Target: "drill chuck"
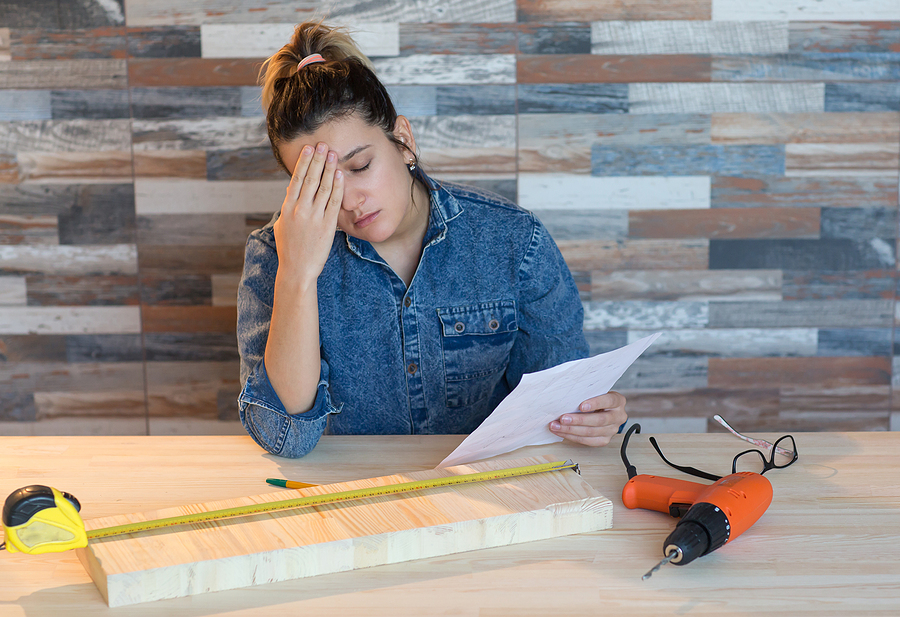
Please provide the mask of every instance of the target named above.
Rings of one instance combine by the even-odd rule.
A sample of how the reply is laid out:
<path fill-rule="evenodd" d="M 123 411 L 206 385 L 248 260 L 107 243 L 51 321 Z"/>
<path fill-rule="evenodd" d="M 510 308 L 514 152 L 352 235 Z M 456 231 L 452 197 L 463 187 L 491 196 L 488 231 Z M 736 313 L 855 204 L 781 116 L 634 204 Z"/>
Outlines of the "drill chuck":
<path fill-rule="evenodd" d="M 701 502 L 693 505 L 677 524 L 664 543 L 664 554 L 669 555 L 675 550 L 678 554 L 668 561 L 677 565 L 684 565 L 722 546 L 728 541 L 731 531 L 731 525 L 725 513 L 718 507 L 709 503 Z"/>

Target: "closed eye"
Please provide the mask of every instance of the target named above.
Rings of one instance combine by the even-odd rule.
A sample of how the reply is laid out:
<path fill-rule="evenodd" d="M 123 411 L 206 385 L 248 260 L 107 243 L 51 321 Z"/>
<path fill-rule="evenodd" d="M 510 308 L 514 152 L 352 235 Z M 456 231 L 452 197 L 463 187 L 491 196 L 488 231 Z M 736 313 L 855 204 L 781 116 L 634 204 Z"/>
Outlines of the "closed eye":
<path fill-rule="evenodd" d="M 368 169 L 371 163 L 371 161 L 359 168 L 351 169 L 350 171 L 354 173 L 359 173 L 364 171 Z"/>

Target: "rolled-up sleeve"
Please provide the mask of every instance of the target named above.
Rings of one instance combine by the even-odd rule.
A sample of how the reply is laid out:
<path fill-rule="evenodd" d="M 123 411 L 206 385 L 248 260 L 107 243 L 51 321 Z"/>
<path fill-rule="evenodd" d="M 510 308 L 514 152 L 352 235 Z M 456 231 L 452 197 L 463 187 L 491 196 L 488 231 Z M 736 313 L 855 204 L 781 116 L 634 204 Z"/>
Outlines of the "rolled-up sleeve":
<path fill-rule="evenodd" d="M 511 353 L 506 378 L 509 387 L 514 388 L 519 382 L 523 374 L 545 369 L 567 361 L 587 357 L 589 350 L 583 331 L 584 310 L 573 278 L 557 246 L 544 226 L 536 218 L 534 224 L 531 241 L 519 267 L 518 327 L 519 331 Z"/>
<path fill-rule="evenodd" d="M 248 239 L 245 254 L 244 269 L 238 291 L 238 308 L 237 337 L 241 361 L 240 376 L 242 387 L 238 400 L 240 420 L 251 437 L 261 446 L 272 454 L 294 458 L 303 456 L 313 449 L 326 428 L 328 415 L 337 412 L 331 401 L 328 391 L 328 364 L 321 360 L 320 379 L 314 404 L 309 411 L 298 414 L 289 414 L 269 381 L 264 362 L 264 357 L 272 311 L 275 275 L 277 271 L 277 256 L 273 245 L 262 239 L 260 232 L 254 232 Z"/>

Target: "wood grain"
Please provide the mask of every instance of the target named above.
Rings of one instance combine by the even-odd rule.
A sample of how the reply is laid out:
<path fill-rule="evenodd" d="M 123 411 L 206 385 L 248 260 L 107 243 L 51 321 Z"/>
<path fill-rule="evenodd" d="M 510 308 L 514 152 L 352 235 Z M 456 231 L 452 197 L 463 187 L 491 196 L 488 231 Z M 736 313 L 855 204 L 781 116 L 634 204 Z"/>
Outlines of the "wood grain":
<path fill-rule="evenodd" d="M 133 58 L 128 61 L 128 84 L 132 87 L 168 87 L 251 86 L 256 84 L 262 59 L 172 58 Z"/>
<path fill-rule="evenodd" d="M 599 300 L 607 299 L 669 301 L 704 301 L 713 300 L 741 302 L 746 301 L 778 301 L 782 299 L 782 272 L 778 270 L 741 270 L 713 271 L 703 269 L 693 270 L 623 270 L 616 271 L 594 271 L 591 278 L 592 299 Z"/>
<path fill-rule="evenodd" d="M 130 275 L 31 275 L 27 277 L 28 287 L 28 305 L 33 306 L 133 306 L 139 304 L 140 298 L 138 280 L 136 276 Z"/>
<path fill-rule="evenodd" d="M 862 52 L 893 52 L 900 51 L 900 32 L 894 23 L 873 21 L 860 22 L 794 21 L 789 24 L 790 51 L 799 52 L 843 53 Z"/>
<path fill-rule="evenodd" d="M 192 332 L 201 333 L 234 333 L 236 328 L 237 312 L 235 307 L 187 306 L 164 306 L 144 305 L 141 309 L 141 323 L 144 333 Z"/>
<path fill-rule="evenodd" d="M 783 274 L 783 294 L 785 300 L 861 299 L 890 299 L 895 296 L 896 284 L 896 270 L 872 270 L 855 272 L 828 272 L 788 271 Z"/>
<path fill-rule="evenodd" d="M 129 91 L 123 90 L 104 89 L 106 90 L 50 90 L 51 113 L 53 119 L 102 119 L 129 118 Z"/>
<path fill-rule="evenodd" d="M 749 302 L 741 306 L 741 311 L 736 311 L 733 304 L 719 302 L 709 302 L 709 328 L 796 327 L 888 327 L 893 321 L 893 309 L 892 300 L 852 299 L 850 300 L 804 300 L 780 302 Z"/>
<path fill-rule="evenodd" d="M 706 113 L 799 113 L 820 112 L 825 110 L 825 84 L 791 83 L 787 84 L 691 83 L 631 83 L 629 87 L 629 109 L 631 113 Z"/>
<path fill-rule="evenodd" d="M 45 120 L 51 118 L 52 114 L 51 109 L 50 92 L 45 90 L 0 90 L 0 121 Z"/>
<path fill-rule="evenodd" d="M 774 208 L 690 210 L 646 210 L 629 212 L 628 227 L 628 236 L 632 238 L 818 238 L 820 234 L 820 211 L 815 208 Z"/>
<path fill-rule="evenodd" d="M 516 54 L 517 30 L 515 24 L 503 23 L 486 23 L 482 24 L 460 23 L 408 23 L 404 21 L 399 24 L 399 55 L 480 53 L 489 54 Z"/>
<path fill-rule="evenodd" d="M 709 387 L 730 387 L 745 388 L 755 386 L 767 387 L 787 385 L 816 385 L 825 388 L 890 385 L 890 359 L 879 357 L 843 358 L 709 358 Z"/>
<path fill-rule="evenodd" d="M 776 206 L 793 207 L 797 206 L 814 207 L 857 207 L 862 206 L 892 208 L 898 208 L 898 196 L 897 183 L 894 178 L 839 176 L 835 175 L 827 177 L 783 177 L 775 176 L 747 178 L 720 176 L 713 177 L 711 188 L 711 205 L 716 208 L 735 207 L 745 207 L 750 208 Z"/>
<path fill-rule="evenodd" d="M 26 288 L 26 281 L 25 277 L 8 276 L 0 276 L 0 305 L 5 306 L 25 306 L 27 301 Z"/>
<path fill-rule="evenodd" d="M 172 276 L 180 274 L 231 274 L 242 271 L 244 253 L 243 246 L 183 247 L 176 251 L 166 245 L 139 245 L 136 252 L 137 259 L 140 263 L 142 275 L 153 275 Z"/>
<path fill-rule="evenodd" d="M 18 160 L 20 181 L 43 182 L 88 182 L 92 183 L 105 182 L 119 183 L 132 180 L 133 174 L 133 165 L 131 151 L 73 152 L 52 153 L 20 151 L 17 156 Z"/>
<path fill-rule="evenodd" d="M 671 145 L 629 147 L 625 146 L 608 146 L 594 145 L 591 150 L 591 160 L 592 174 L 598 176 L 639 176 L 644 175 L 661 176 L 688 175 L 692 176 L 717 175 L 737 176 L 746 175 L 779 175 L 785 172 L 785 153 L 781 146 L 760 145 L 742 146 L 690 145 L 681 146 Z"/>
<path fill-rule="evenodd" d="M 518 97 L 518 110 L 520 114 L 533 113 L 556 113 L 622 114 L 628 112 L 627 89 L 626 84 L 562 83 L 552 84 L 522 84 L 517 87 Z"/>
<path fill-rule="evenodd" d="M 372 59 L 379 78 L 386 85 L 416 84 L 429 85 L 441 85 L 449 83 L 468 84 L 516 84 L 516 74 L 517 56 L 510 54 L 490 54 L 432 55 L 420 54 L 393 58 Z"/>
<path fill-rule="evenodd" d="M 126 119 L 94 120 L 73 119 L 69 120 L 52 120 L 0 123 L 0 150 L 8 152 L 26 151 L 39 152 L 79 152 L 128 151 L 131 147 L 130 122 Z"/>
<path fill-rule="evenodd" d="M 717 21 L 679 20 L 657 21 L 651 20 L 627 21 L 605 20 L 591 22 L 591 53 L 607 55 L 617 54 L 630 55 L 674 54 L 771 54 L 788 52 L 788 23 L 783 21 L 727 22 Z"/>
<path fill-rule="evenodd" d="M 207 177 L 207 154 L 202 150 L 144 150 L 134 152 L 133 163 L 135 176 L 145 178 L 182 178 L 203 179 Z"/>
<path fill-rule="evenodd" d="M 133 120 L 133 141 L 135 151 L 156 150 L 213 150 L 261 147 L 267 143 L 266 129 L 261 118 L 255 117 L 217 118 L 154 120 Z"/>
<path fill-rule="evenodd" d="M 689 0 L 640 0 L 629 2 L 622 2 L 618 0 L 517 0 L 519 22 L 542 21 L 591 21 L 613 19 L 642 20 L 676 19 L 691 20 L 710 20 L 712 0 L 693 1 Z"/>
<path fill-rule="evenodd" d="M 808 81 L 849 82 L 894 81 L 900 77 L 900 65 L 892 58 L 874 54 L 867 54 L 863 57 L 844 57 L 833 54 L 784 54 L 775 56 L 754 56 L 750 57 L 716 56 L 712 58 L 712 81 L 751 82 L 785 82 Z"/>
<path fill-rule="evenodd" d="M 105 246 L 31 246 L 27 245 L 9 246 L 0 245 L 0 272 L 11 273 L 37 273 L 73 276 L 82 276 L 92 274 L 137 274 L 137 251 L 134 245 L 124 244 Z"/>
<path fill-rule="evenodd" d="M 520 173 L 518 179 L 519 204 L 527 209 L 622 209 L 626 210 L 649 209 L 709 209 L 709 178 L 704 176 L 665 177 L 661 176 L 633 177 L 594 177 L 567 173 L 553 174 Z"/>
<path fill-rule="evenodd" d="M 708 304 L 704 302 L 685 301 L 677 302 L 665 302 L 620 300 L 618 301 L 594 301 L 584 303 L 584 327 L 589 330 L 596 329 L 641 328 L 656 330 L 656 329 L 704 328 L 708 321 Z"/>
<path fill-rule="evenodd" d="M 241 115 L 241 90 L 237 87 L 139 87 L 131 89 L 131 113 L 134 118 L 183 118 L 237 116 Z"/>
<path fill-rule="evenodd" d="M 860 144 L 789 144 L 785 145 L 785 176 L 808 176 L 812 175 L 839 176 L 867 175 L 872 176 L 892 176 L 900 166 L 900 142 L 892 143 Z"/>
<path fill-rule="evenodd" d="M 883 112 L 863 113 L 846 112 L 842 113 L 788 114 L 713 114 L 711 120 L 711 139 L 713 143 L 748 144 L 825 143 L 830 144 L 853 143 L 894 143 L 900 140 L 900 114 Z"/>
<path fill-rule="evenodd" d="M 140 331 L 140 310 L 136 307 L 35 307 L 0 307 L 0 334 L 24 335 L 29 334 L 128 334 Z"/>
<path fill-rule="evenodd" d="M 105 58 L 124 59 L 126 55 L 126 32 L 124 27 L 109 27 L 89 30 L 79 29 L 52 30 L 44 29 L 13 29 L 11 47 L 13 60 L 52 60 Z"/>
<path fill-rule="evenodd" d="M 200 30 L 199 26 L 166 25 L 153 27 L 131 27 L 127 28 L 128 57 L 144 57 L 151 58 L 174 57 L 200 57 L 201 53 Z"/>
<path fill-rule="evenodd" d="M 518 27 L 518 53 L 535 55 L 548 54 L 585 54 L 591 52 L 591 25 L 587 23 L 569 22 L 560 23 L 520 23 Z"/>
<path fill-rule="evenodd" d="M 27 244 L 54 245 L 59 244 L 59 238 L 56 217 L 48 216 L 16 215 L 0 215 L 0 244 L 6 245 Z"/>
<path fill-rule="evenodd" d="M 794 0 L 788 4 L 775 0 L 762 0 L 752 3 L 746 3 L 739 0 L 712 0 L 712 19 L 720 20 L 753 21 L 771 19 L 778 19 L 794 21 L 858 21 L 860 7 L 837 0 Z M 883 20 L 888 21 L 900 19 L 900 8 L 888 0 L 870 0 L 864 3 L 867 18 L 873 20 Z"/>
<path fill-rule="evenodd" d="M 664 331 L 642 357 L 650 357 L 654 355 L 662 355 L 670 357 L 691 356 L 726 357 L 774 357 L 827 355 L 821 353 L 821 330 L 814 328 L 731 328 L 727 329 L 705 328 L 703 329 L 677 329 Z M 650 330 L 628 330 L 627 342 L 631 343 L 651 334 Z"/>
<path fill-rule="evenodd" d="M 203 214 L 252 213 L 260 210 L 274 212 L 280 208 L 289 178 L 282 180 L 270 180 L 226 181 L 208 182 L 204 180 L 178 179 L 136 178 L 135 183 L 135 200 L 136 214 L 144 216 L 174 214 Z"/>
<path fill-rule="evenodd" d="M 609 83 L 666 82 L 709 82 L 711 77 L 711 63 L 709 58 L 701 55 L 652 55 L 644 56 L 618 55 L 554 54 L 550 55 L 518 55 L 516 66 L 516 74 L 518 83 Z"/>
<path fill-rule="evenodd" d="M 892 240 L 873 238 L 861 241 L 839 238 L 813 239 L 713 239 L 709 241 L 709 269 L 753 268 L 797 270 L 871 270 L 890 268 L 896 266 L 896 245 Z"/>
<path fill-rule="evenodd" d="M 612 503 L 571 472 L 560 472 L 440 489 L 429 489 L 406 495 L 375 497 L 346 504 L 318 506 L 300 511 L 275 512 L 241 519 L 239 526 L 231 522 L 216 523 L 213 535 L 200 523 L 180 530 L 157 531 L 91 542 L 87 549 L 78 549 L 78 555 L 110 607 L 373 566 L 605 529 L 612 525 Z M 85 523 L 87 529 L 196 512 L 306 496 L 547 462 L 551 457 L 480 463 L 426 472 L 415 472 L 310 488 L 259 496 L 128 516 L 93 519 Z M 223 566 L 236 560 L 247 563 L 225 577 Z M 146 550 L 162 541 L 171 547 L 163 551 Z M 169 571 L 166 585 L 154 574 Z M 174 574 L 178 572 L 191 573 L 188 579 Z"/>
<path fill-rule="evenodd" d="M 564 241 L 559 243 L 560 250 L 570 269 L 599 271 L 659 269 L 664 270 L 695 269 L 706 270 L 708 262 L 708 242 L 701 240 L 627 240 L 623 242 L 609 241 Z"/>
<path fill-rule="evenodd" d="M 117 89 L 126 88 L 126 61 L 119 59 L 88 59 L 84 60 L 28 60 L 5 62 L 0 62 L 0 88 L 47 88 L 104 89 L 108 88 Z"/>
<path fill-rule="evenodd" d="M 841 83 L 825 84 L 825 111 L 832 112 L 855 111 L 871 112 L 900 111 L 900 83 Z"/>

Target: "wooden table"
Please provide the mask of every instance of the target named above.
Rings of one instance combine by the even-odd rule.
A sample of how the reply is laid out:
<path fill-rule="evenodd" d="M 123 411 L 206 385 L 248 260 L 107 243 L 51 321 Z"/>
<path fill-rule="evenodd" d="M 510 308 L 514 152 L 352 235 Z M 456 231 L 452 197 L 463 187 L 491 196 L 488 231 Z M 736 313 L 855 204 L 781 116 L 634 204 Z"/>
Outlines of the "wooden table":
<path fill-rule="evenodd" d="M 662 541 L 674 526 L 674 520 L 660 513 L 627 510 L 620 501 L 626 475 L 619 457 L 620 436 L 609 447 L 597 449 L 559 444 L 522 450 L 501 459 L 547 453 L 579 462 L 586 480 L 615 503 L 613 530 L 594 533 L 115 609 L 108 608 L 73 552 L 38 556 L 0 553 L 0 612 L 1 616 L 122 615 L 212 616 L 277 615 L 464 615 L 492 617 L 531 615 L 562 617 L 595 615 L 900 615 L 900 433 L 796 433 L 800 460 L 790 468 L 769 473 L 776 495 L 764 517 L 741 538 L 685 567 L 667 566 L 646 582 L 640 577 L 661 558 Z M 305 458 L 291 461 L 264 454 L 248 437 L 210 436 L 200 437 L 0 437 L 0 493 L 3 497 L 21 486 L 42 482 L 73 493 L 81 500 L 85 519 L 276 491 L 262 482 L 268 476 L 327 483 L 432 468 L 461 441 L 460 436 L 327 437 Z M 747 444 L 727 434 L 660 434 L 659 443 L 670 460 L 718 473 L 730 472 L 731 458 Z M 633 436 L 628 455 L 639 472 L 688 478 L 664 466 L 642 434 Z"/>

